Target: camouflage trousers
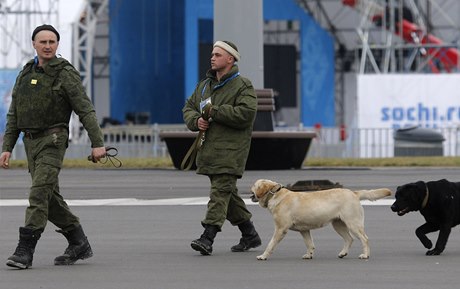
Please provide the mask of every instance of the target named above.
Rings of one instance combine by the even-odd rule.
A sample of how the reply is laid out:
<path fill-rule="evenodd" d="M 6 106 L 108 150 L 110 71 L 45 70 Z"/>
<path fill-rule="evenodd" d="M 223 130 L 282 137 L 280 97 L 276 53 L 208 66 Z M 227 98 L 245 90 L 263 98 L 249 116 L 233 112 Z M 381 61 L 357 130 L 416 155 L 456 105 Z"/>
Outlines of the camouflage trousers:
<path fill-rule="evenodd" d="M 211 183 L 210 199 L 207 205 L 207 210 L 205 218 L 202 222 L 202 224 L 215 225 L 221 228 L 226 219 L 233 225 L 237 225 L 251 219 L 252 215 L 248 210 L 244 202 L 238 193 L 238 190 L 236 185 L 237 181 L 237 176 L 226 174 L 220 174 L 218 175 L 209 175 Z"/>
<path fill-rule="evenodd" d="M 29 172 L 31 176 L 32 180 L 29 196 L 29 205 L 26 210 L 25 217 L 25 226 L 34 230 L 43 231 L 45 228 L 48 220 L 64 231 L 69 231 L 79 225 L 79 218 L 72 213 L 60 193 L 58 179 L 68 142 L 68 133 L 64 131 L 35 139 L 23 138 L 27 157 Z"/>

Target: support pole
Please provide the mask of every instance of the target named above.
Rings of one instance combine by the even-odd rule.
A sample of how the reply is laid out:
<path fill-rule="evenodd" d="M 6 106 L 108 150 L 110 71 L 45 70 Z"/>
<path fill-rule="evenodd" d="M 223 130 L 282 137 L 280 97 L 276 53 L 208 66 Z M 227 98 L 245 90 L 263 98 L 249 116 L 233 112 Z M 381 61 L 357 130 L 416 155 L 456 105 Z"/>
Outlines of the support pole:
<path fill-rule="evenodd" d="M 251 80 L 255 88 L 264 88 L 263 45 L 263 0 L 214 0 L 214 40 L 227 40 L 235 43 L 241 55 L 241 60 L 238 64 L 241 74 Z"/>

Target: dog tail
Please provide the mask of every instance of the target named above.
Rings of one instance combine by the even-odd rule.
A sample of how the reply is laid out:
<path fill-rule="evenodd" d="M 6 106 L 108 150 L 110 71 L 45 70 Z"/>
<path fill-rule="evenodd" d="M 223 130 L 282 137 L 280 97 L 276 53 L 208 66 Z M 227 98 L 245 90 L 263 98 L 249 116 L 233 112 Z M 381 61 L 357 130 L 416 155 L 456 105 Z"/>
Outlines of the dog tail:
<path fill-rule="evenodd" d="M 367 200 L 374 201 L 379 199 L 384 198 L 391 195 L 391 190 L 390 190 L 386 188 L 379 188 L 381 189 L 367 190 L 363 190 L 355 191 L 355 194 L 357 194 L 360 200 Z"/>

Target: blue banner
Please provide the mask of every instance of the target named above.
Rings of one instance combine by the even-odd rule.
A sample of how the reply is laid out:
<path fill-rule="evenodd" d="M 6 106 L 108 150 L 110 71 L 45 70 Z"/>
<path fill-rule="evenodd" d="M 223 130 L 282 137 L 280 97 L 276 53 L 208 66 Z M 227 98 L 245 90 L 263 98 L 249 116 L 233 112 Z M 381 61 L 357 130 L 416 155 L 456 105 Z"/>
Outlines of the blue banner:
<path fill-rule="evenodd" d="M 11 102 L 11 95 L 15 80 L 20 70 L 10 69 L 0 69 L 0 135 L 4 134 L 6 122 L 6 116 L 9 106 Z"/>

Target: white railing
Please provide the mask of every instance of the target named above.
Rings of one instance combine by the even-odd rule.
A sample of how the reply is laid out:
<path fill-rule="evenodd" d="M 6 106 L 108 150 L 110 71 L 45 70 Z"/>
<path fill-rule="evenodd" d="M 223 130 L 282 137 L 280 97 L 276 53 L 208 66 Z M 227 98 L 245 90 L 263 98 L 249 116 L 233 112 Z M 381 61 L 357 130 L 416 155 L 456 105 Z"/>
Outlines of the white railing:
<path fill-rule="evenodd" d="M 460 127 L 451 127 L 449 128 L 441 128 L 433 130 L 442 134 L 445 140 L 442 142 L 395 142 L 394 137 L 395 130 L 390 128 L 374 128 L 362 129 L 354 128 L 346 131 L 346 137 L 341 140 L 341 133 L 339 128 L 322 128 L 317 132 L 318 137 L 313 140 L 307 157 L 330 158 L 383 158 L 395 156 L 395 147 L 406 147 L 409 149 L 408 156 L 419 154 L 430 156 L 442 151 L 441 155 L 446 156 L 460 156 Z"/>
<path fill-rule="evenodd" d="M 460 127 L 435 129 L 442 134 L 445 141 L 437 143 L 395 143 L 394 136 L 395 130 L 387 128 L 376 128 L 362 129 L 354 128 L 345 130 L 345 136 L 339 127 L 327 127 L 316 130 L 318 136 L 312 140 L 307 157 L 322 158 L 383 158 L 395 156 L 395 146 L 402 146 L 409 147 L 409 155 L 412 151 L 428 155 L 433 155 L 434 150 L 438 154 L 440 150 L 443 156 L 460 156 Z M 186 131 L 185 125 L 161 125 L 155 124 L 147 126 L 143 125 L 118 126 L 108 127 L 103 129 L 106 145 L 112 145 L 117 147 L 121 156 L 126 158 L 133 157 L 140 158 L 165 157 L 169 155 L 166 145 L 159 137 L 160 132 L 165 130 Z M 79 138 L 79 142 L 71 142 L 66 155 L 67 158 L 83 158 L 91 152 L 88 138 L 84 136 Z M 25 154 L 22 148 L 22 143 L 20 139 L 13 153 L 13 157 L 17 159 L 25 159 Z M 276 128 L 277 131 L 311 131 L 315 128 L 306 128 L 301 127 L 290 127 Z M 3 136 L 0 135 L 0 142 Z"/>

